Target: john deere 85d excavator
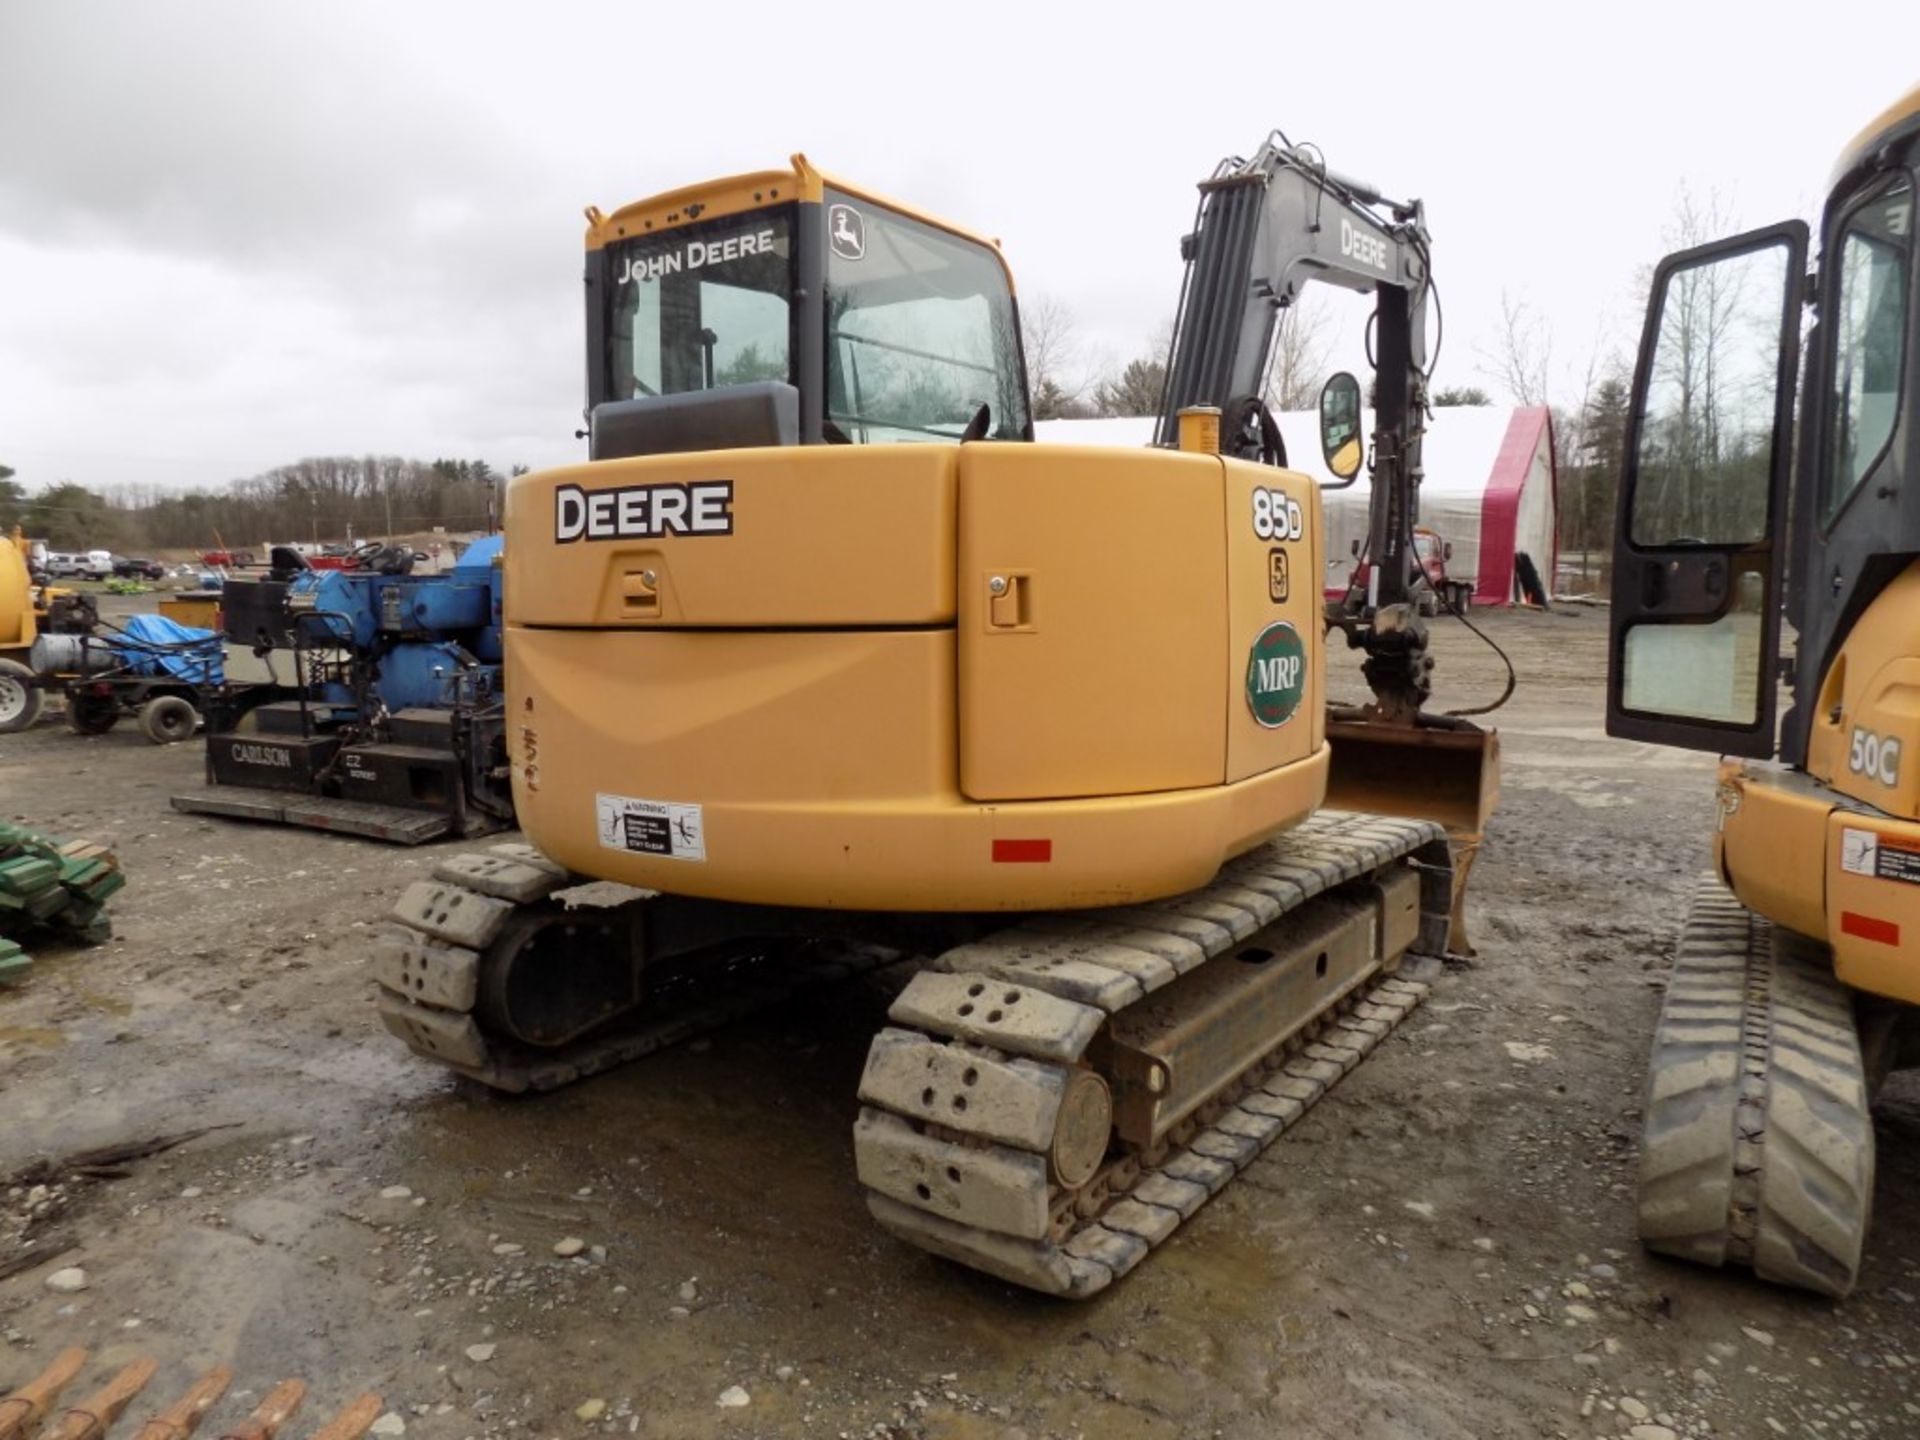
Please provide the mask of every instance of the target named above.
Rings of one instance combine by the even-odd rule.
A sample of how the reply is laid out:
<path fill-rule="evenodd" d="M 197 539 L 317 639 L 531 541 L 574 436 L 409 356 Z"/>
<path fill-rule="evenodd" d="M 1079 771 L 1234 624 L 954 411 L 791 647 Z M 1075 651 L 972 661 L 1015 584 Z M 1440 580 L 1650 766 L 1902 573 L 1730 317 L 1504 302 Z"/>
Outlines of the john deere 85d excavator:
<path fill-rule="evenodd" d="M 1316 278 L 1377 295 L 1376 592 L 1335 621 L 1367 654 L 1375 702 L 1348 715 L 1349 750 L 1413 751 L 1474 829 L 1491 799 L 1491 736 L 1422 714 L 1432 661 L 1408 596 L 1424 414 L 1428 244 L 1420 205 L 1389 202 L 1275 138 L 1204 183 L 1156 449 L 1034 445 L 1012 282 L 996 243 L 793 161 L 791 168 L 703 184 L 587 218 L 589 464 L 516 478 L 506 496 L 506 670 L 514 798 L 532 847 L 453 860 L 404 894 L 378 959 L 384 1021 L 417 1051 L 503 1090 L 544 1089 L 641 1054 L 795 982 L 900 954 L 924 957 L 874 1042 L 859 1091 L 858 1172 L 878 1220 L 914 1244 L 1042 1291 L 1085 1296 L 1131 1268 L 1381 1040 L 1424 991 L 1395 973 L 1406 955 L 1445 950 L 1455 867 L 1440 823 L 1326 810 L 1330 763 L 1320 596 L 1320 501 L 1259 402 L 1279 311 Z M 1352 478 L 1363 461 L 1358 382 L 1339 376 L 1323 400 L 1323 439 L 1336 474 Z M 561 896 L 587 878 L 639 887 L 635 899 L 596 909 Z"/>
<path fill-rule="evenodd" d="M 1808 227 L 1795 220 L 1667 257 L 1657 269 L 1637 369 L 1616 540 L 1608 726 L 1613 735 L 1721 753 L 1714 863 L 1683 933 L 1653 1052 L 1642 1159 L 1638 1225 L 1651 1248 L 1840 1296 L 1855 1284 L 1867 1226 L 1874 1172 L 1869 1097 L 1890 1068 L 1919 1062 L 1913 1008 L 1920 996 L 1920 416 L 1920 354 L 1915 354 L 1915 186 L 1920 157 L 1920 88 L 1875 120 L 1844 153 L 1828 187 L 1817 270 L 1807 272 Z M 1793 464 L 1802 308 L 1813 306 Z M 1778 679 L 1789 683 L 1793 701 L 1775 735 Z M 1781 660 L 1782 583 L 1795 645 Z"/>

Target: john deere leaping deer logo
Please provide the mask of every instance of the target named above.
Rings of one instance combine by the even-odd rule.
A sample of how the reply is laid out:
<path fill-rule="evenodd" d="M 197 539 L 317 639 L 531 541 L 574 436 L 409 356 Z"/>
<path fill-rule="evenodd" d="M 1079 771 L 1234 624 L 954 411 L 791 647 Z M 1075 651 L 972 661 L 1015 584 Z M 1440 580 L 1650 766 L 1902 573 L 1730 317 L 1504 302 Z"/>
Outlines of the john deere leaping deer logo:
<path fill-rule="evenodd" d="M 1251 647 L 1246 678 L 1246 694 L 1253 717 L 1264 728 L 1277 728 L 1288 722 L 1298 709 L 1305 692 L 1305 652 L 1302 640 L 1292 624 L 1282 621 L 1270 625 L 1261 632 Z"/>
<path fill-rule="evenodd" d="M 844 259 L 857 261 L 863 258 L 865 248 L 864 217 L 850 205 L 836 204 L 831 207 L 829 213 L 830 242 L 834 253 Z"/>

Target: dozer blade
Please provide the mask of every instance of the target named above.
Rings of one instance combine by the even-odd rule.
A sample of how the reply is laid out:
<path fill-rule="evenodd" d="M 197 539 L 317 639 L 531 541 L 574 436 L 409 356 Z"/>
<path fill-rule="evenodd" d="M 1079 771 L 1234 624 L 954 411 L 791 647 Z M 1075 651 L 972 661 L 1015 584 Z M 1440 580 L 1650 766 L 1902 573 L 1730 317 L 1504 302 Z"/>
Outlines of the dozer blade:
<path fill-rule="evenodd" d="M 1332 753 L 1326 805 L 1334 809 L 1432 820 L 1446 829 L 1454 859 L 1454 893 L 1448 950 L 1461 955 L 1474 954 L 1465 929 L 1464 895 L 1472 863 L 1499 795 L 1499 748 L 1497 732 L 1466 726 L 1456 729 L 1401 726 L 1376 720 L 1328 718 L 1327 731 Z"/>

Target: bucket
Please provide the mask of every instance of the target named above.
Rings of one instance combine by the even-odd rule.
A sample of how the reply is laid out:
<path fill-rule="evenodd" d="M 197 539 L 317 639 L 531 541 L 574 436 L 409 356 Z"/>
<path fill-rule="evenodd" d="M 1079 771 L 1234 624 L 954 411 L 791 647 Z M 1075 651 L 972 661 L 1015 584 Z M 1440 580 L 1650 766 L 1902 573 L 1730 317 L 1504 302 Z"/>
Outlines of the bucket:
<path fill-rule="evenodd" d="M 1500 792 L 1498 732 L 1467 725 L 1451 728 L 1397 725 L 1369 719 L 1329 719 L 1327 729 L 1331 759 L 1326 805 L 1335 809 L 1426 819 L 1437 822 L 1446 830 L 1454 858 L 1454 894 L 1449 950 L 1464 956 L 1474 953 L 1466 934 L 1463 903 L 1468 874 Z"/>

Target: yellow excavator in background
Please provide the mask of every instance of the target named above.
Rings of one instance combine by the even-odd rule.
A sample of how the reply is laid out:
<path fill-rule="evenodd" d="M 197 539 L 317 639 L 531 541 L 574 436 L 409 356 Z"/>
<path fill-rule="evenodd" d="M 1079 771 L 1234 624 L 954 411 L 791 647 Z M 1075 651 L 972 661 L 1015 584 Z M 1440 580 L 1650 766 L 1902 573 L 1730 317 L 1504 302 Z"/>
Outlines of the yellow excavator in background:
<path fill-rule="evenodd" d="M 0 535 L 0 734 L 25 730 L 36 722 L 43 706 L 44 694 L 27 659 L 45 613 L 41 587 L 35 585 L 30 567 L 30 546 L 17 527 L 11 536 Z"/>
<path fill-rule="evenodd" d="M 1608 727 L 1617 736 L 1721 754 L 1714 861 L 1682 936 L 1653 1051 L 1640 1176 L 1639 1229 L 1648 1247 L 1710 1264 L 1748 1265 L 1765 1278 L 1843 1297 L 1858 1275 L 1873 1189 L 1874 1143 L 1868 1101 L 1890 1069 L 1920 1063 L 1914 1006 L 1920 1003 L 1920 488 L 1920 354 L 1916 354 L 1915 184 L 1920 158 L 1920 88 L 1879 116 L 1845 151 L 1827 189 L 1818 269 L 1807 272 L 1808 227 L 1794 220 L 1666 257 L 1656 271 L 1636 372 L 1615 544 Z M 1806 305 L 1816 313 L 1800 380 L 1800 320 Z M 1796 644 L 1781 656 L 1782 587 Z M 1793 701 L 1775 735 L 1779 680 L 1789 683 Z"/>
<path fill-rule="evenodd" d="M 1493 735 L 1424 711 L 1433 663 L 1410 591 L 1427 395 L 1425 315 L 1433 281 L 1422 206 L 1390 201 L 1277 135 L 1202 184 L 1156 446 L 1139 450 L 1034 444 L 1013 282 L 996 243 L 809 166 L 707 182 L 587 219 L 590 463 L 514 479 L 505 506 L 508 724 L 515 807 L 533 846 L 450 860 L 404 894 L 375 957 L 385 1023 L 418 1052 L 503 1090 L 545 1089 L 639 1055 L 800 982 L 904 955 L 924 957 L 873 1044 L 859 1090 L 857 1169 L 876 1218 L 911 1243 L 1044 1292 L 1086 1296 L 1130 1269 L 1379 1042 L 1425 991 L 1395 971 L 1446 949 L 1458 870 L 1442 823 L 1476 837 L 1495 796 Z M 1359 382 L 1336 376 L 1322 398 L 1323 450 L 1343 482 L 1374 466 L 1370 593 L 1323 612 L 1321 503 L 1261 401 L 1279 315 L 1315 279 L 1376 295 L 1377 428 L 1362 435 Z M 1326 627 L 1365 651 L 1372 703 L 1327 713 Z M 617 905 L 567 904 L 564 892 L 590 878 L 638 888 Z M 1344 772 L 1398 816 L 1329 809 Z"/>

